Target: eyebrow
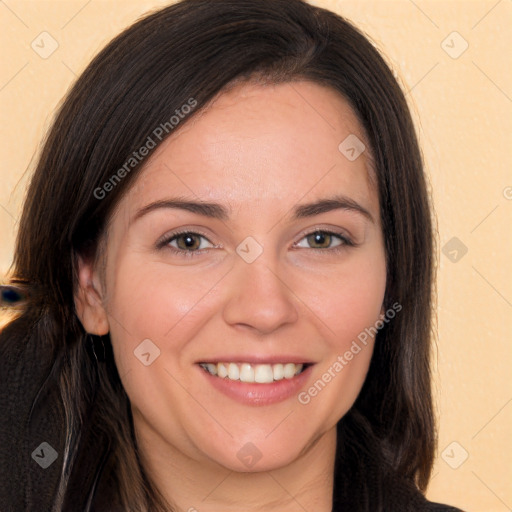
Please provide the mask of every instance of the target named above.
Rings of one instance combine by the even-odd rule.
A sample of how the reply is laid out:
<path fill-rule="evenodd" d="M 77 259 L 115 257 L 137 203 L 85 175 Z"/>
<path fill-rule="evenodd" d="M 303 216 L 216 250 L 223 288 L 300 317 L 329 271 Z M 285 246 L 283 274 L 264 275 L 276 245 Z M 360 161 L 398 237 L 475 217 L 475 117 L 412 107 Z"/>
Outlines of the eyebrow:
<path fill-rule="evenodd" d="M 180 198 L 159 200 L 149 204 L 137 211 L 132 220 L 133 222 L 148 213 L 162 208 L 173 209 L 179 209 L 187 211 L 211 218 L 222 220 L 227 220 L 229 216 L 228 209 L 217 203 L 213 203 L 198 201 L 192 201 Z"/>
<path fill-rule="evenodd" d="M 324 199 L 306 204 L 297 206 L 293 209 L 295 218 L 305 218 L 321 214 L 334 210 L 340 209 L 355 212 L 361 214 L 374 224 L 375 222 L 369 210 L 354 200 L 344 195 L 337 195 L 331 198 Z"/>
<path fill-rule="evenodd" d="M 229 217 L 229 209 L 217 203 L 198 201 L 194 201 L 178 198 L 155 201 L 139 209 L 134 216 L 131 223 L 150 212 L 160 209 L 180 209 L 201 215 L 207 217 L 226 221 Z M 369 211 L 354 200 L 343 195 L 338 195 L 331 198 L 324 199 L 301 205 L 295 206 L 292 210 L 292 218 L 299 219 L 311 217 L 339 209 L 355 212 L 361 214 L 374 224 L 374 219 Z"/>

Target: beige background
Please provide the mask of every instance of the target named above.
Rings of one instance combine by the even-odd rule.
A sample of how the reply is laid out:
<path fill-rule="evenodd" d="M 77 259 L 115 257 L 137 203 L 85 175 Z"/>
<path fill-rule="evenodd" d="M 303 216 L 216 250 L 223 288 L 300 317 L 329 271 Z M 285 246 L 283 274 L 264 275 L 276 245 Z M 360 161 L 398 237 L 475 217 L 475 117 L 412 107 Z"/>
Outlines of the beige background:
<path fill-rule="evenodd" d="M 440 425 L 438 457 L 428 495 L 431 500 L 452 503 L 473 512 L 502 512 L 512 509 L 512 390 L 510 371 L 512 364 L 512 281 L 511 277 L 512 245 L 511 235 L 512 205 L 511 141 L 512 109 L 511 36 L 512 0 L 468 1 L 351 1 L 319 0 L 315 3 L 343 14 L 366 32 L 385 54 L 400 78 L 415 113 L 437 211 L 439 235 L 438 323 L 439 327 L 435 383 Z M 0 41 L 1 61 L 0 84 L 1 133 L 0 198 L 0 280 L 11 263 L 16 223 L 27 182 L 41 140 L 64 93 L 94 54 L 116 34 L 144 13 L 169 3 L 162 0 L 115 1 L 93 0 L 28 1 L 0 0 Z M 58 48 L 50 55 L 45 55 L 58 43 Z"/>

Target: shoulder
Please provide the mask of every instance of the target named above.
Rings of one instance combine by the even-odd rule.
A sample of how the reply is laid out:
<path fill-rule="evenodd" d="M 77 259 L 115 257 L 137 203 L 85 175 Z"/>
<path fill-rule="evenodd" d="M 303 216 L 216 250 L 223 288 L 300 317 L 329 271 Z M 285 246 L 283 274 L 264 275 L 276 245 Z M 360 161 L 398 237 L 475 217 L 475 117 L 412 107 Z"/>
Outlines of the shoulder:
<path fill-rule="evenodd" d="M 427 500 L 425 496 L 412 482 L 394 477 L 394 478 L 385 480 L 385 490 L 383 493 L 383 512 L 463 512 L 462 510 L 450 505 L 432 502 Z"/>
<path fill-rule="evenodd" d="M 427 500 L 423 494 L 415 487 L 405 484 L 396 487 L 397 494 L 393 493 L 387 496 L 385 511 L 402 512 L 463 512 L 462 510 L 450 505 L 432 502 Z"/>
<path fill-rule="evenodd" d="M 50 510 L 52 501 L 57 490 L 63 457 L 63 417 L 58 386 L 51 373 L 53 361 L 49 350 L 41 350 L 41 344 L 32 329 L 32 321 L 28 318 L 18 318 L 0 329 L 0 411 L 0 437 L 4 442 L 0 443 L 0 467 L 5 468 L 9 475 L 8 483 L 0 486 L 0 500 L 2 510 L 8 511 L 31 510 Z M 48 444 L 57 454 L 57 458 L 46 465 L 45 451 Z"/>
<path fill-rule="evenodd" d="M 463 512 L 461 509 L 448 505 L 437 503 L 430 502 L 426 501 L 425 504 L 424 508 L 421 509 L 421 512 Z"/>

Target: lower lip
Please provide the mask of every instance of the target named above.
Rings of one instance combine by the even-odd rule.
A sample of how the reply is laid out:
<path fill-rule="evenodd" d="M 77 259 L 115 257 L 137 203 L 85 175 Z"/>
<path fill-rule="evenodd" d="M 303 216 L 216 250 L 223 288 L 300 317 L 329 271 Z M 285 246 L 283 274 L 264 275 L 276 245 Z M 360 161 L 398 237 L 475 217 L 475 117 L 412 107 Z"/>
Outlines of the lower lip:
<path fill-rule="evenodd" d="M 290 379 L 284 379 L 270 383 L 249 383 L 222 378 L 212 375 L 200 367 L 199 370 L 212 386 L 234 400 L 244 404 L 257 406 L 274 404 L 288 399 L 297 395 L 311 374 L 312 364 L 299 374 Z"/>

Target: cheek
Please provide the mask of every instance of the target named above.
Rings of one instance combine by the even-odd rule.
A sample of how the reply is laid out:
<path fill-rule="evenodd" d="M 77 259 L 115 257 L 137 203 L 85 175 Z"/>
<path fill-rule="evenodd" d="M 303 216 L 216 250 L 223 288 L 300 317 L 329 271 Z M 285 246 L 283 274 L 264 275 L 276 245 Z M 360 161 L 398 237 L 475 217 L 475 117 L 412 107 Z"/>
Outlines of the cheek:
<path fill-rule="evenodd" d="M 314 367 L 314 373 L 308 386 L 302 390 L 297 397 L 298 403 L 316 417 L 324 418 L 323 428 L 332 428 L 352 407 L 364 384 L 372 356 L 375 341 L 372 329 L 375 317 L 368 312 L 367 316 L 360 313 L 358 321 L 353 318 L 342 325 L 344 334 L 330 337 L 329 342 L 329 351 L 319 364 Z"/>
<path fill-rule="evenodd" d="M 374 254 L 369 254 L 367 258 L 356 258 L 352 261 L 342 264 L 334 270 L 316 278 L 301 283 L 301 294 L 305 302 L 316 314 L 326 327 L 325 334 L 333 349 L 343 350 L 367 328 L 373 326 L 380 317 L 386 288 L 386 267 L 384 254 L 379 251 Z"/>
<path fill-rule="evenodd" d="M 175 360 L 179 360 L 184 344 L 200 329 L 211 312 L 206 310 L 207 298 L 216 284 L 222 276 L 218 271 L 210 272 L 204 270 L 198 275 L 193 275 L 180 269 L 176 269 L 157 261 L 152 261 L 136 254 L 131 254 L 126 257 L 118 260 L 111 268 L 115 269 L 108 284 L 109 295 L 107 309 L 109 315 L 110 331 L 117 364 L 121 371 L 127 372 L 134 364 L 134 352 L 144 340 L 149 339 L 164 353 L 172 356 Z M 177 335 L 186 324 L 188 330 L 186 337 Z"/>
<path fill-rule="evenodd" d="M 333 331 L 339 334 L 344 341 L 357 338 L 359 334 L 376 323 L 382 311 L 386 283 L 385 276 L 385 269 L 381 272 L 369 269 L 367 271 L 357 272 L 347 275 L 337 288 L 337 293 L 329 305 L 327 312 Z"/>
<path fill-rule="evenodd" d="M 367 258 L 363 258 L 320 279 L 309 281 L 310 285 L 308 293 L 303 287 L 305 301 L 321 321 L 327 350 L 324 358 L 315 370 L 315 374 L 311 386 L 304 390 L 298 398 L 300 403 L 306 407 L 313 408 L 316 414 L 325 415 L 332 426 L 348 411 L 355 401 L 363 385 L 369 366 L 373 351 L 376 329 L 381 314 L 386 285 L 386 269 L 384 253 L 376 252 Z"/>

